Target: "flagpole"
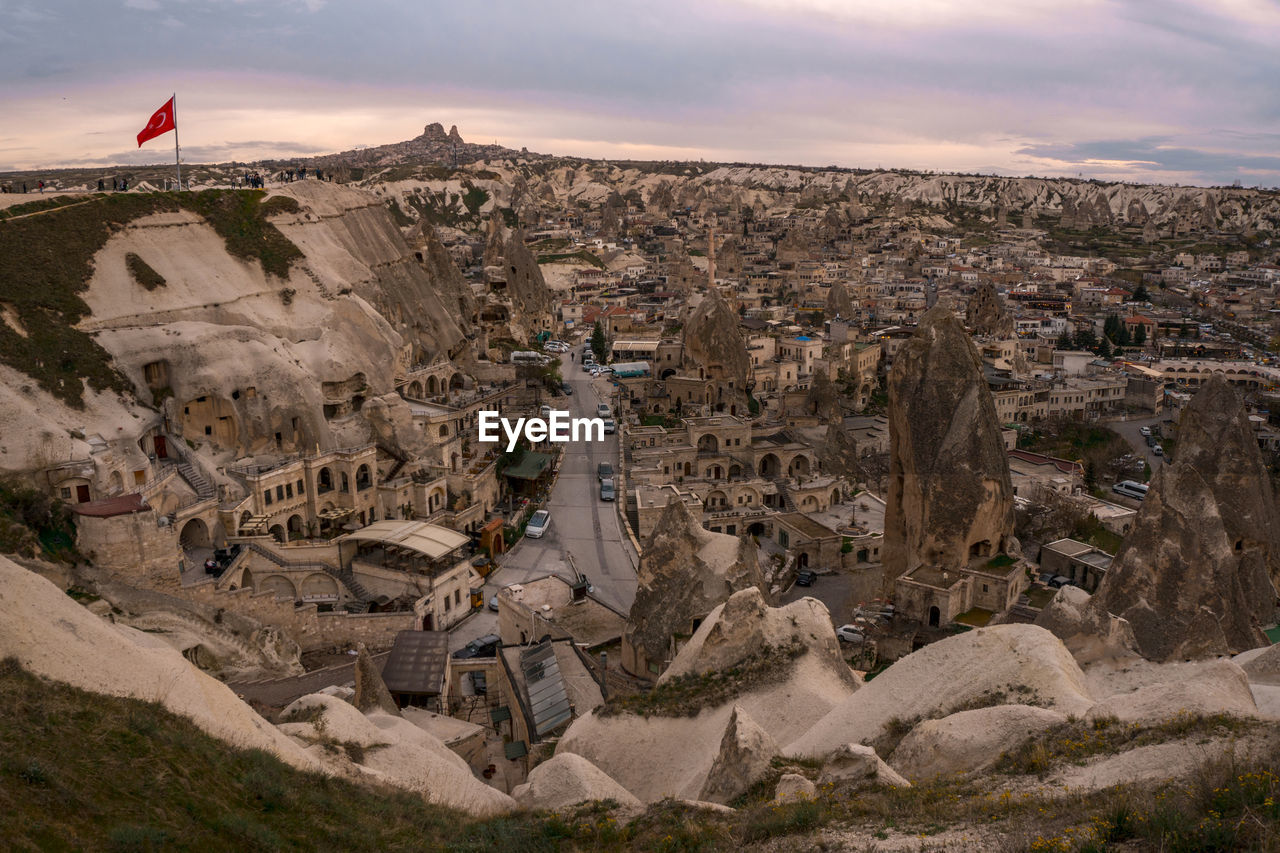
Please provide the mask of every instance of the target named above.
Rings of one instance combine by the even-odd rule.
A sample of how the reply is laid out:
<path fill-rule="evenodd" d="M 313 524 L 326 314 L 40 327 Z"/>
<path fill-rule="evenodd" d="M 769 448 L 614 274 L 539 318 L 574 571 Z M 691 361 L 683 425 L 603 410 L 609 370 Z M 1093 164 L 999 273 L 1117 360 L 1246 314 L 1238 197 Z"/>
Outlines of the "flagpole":
<path fill-rule="evenodd" d="M 178 190 L 182 191 L 181 178 L 180 156 L 178 141 L 178 131 L 176 117 L 176 91 L 173 95 L 173 113 L 175 140 L 175 161 L 177 173 Z"/>

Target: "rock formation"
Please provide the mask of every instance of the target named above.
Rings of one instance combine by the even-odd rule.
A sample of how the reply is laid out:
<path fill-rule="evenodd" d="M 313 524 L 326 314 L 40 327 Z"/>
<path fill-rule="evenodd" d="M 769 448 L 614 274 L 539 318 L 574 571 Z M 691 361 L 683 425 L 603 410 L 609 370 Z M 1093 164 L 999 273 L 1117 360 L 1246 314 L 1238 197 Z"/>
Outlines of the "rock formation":
<path fill-rule="evenodd" d="M 937 720 L 926 720 L 911 730 L 888 758 L 890 765 L 909 779 L 921 781 L 943 776 L 979 771 L 990 766 L 1006 751 L 1011 751 L 1028 738 L 1044 730 L 1068 721 L 1066 715 L 1054 710 L 1024 705 L 998 705 L 990 707 L 962 711 Z"/>
<path fill-rule="evenodd" d="M 779 608 L 768 608 L 760 590 L 754 586 L 737 591 L 723 604 L 709 612 L 700 627 L 681 649 L 679 654 L 658 682 L 662 683 L 676 676 L 726 670 L 768 647 L 778 648 L 798 643 L 818 659 L 830 665 L 840 679 L 854 690 L 858 684 L 844 663 L 827 608 L 817 599 L 805 597 Z"/>
<path fill-rule="evenodd" d="M 823 765 L 818 781 L 820 785 L 871 782 L 896 787 L 910 787 L 910 782 L 883 761 L 870 746 L 860 744 L 846 743 L 829 756 Z"/>
<path fill-rule="evenodd" d="M 530 772 L 527 782 L 516 787 L 511 795 L 522 808 L 556 810 L 569 808 L 583 802 L 611 800 L 617 803 L 619 812 L 628 817 L 643 810 L 643 804 L 633 795 L 588 760 L 574 753 L 558 752 L 555 756 L 537 766 Z"/>
<path fill-rule="evenodd" d="M 355 687 L 352 705 L 362 712 L 378 711 L 399 716 L 399 708 L 389 691 L 367 648 L 362 642 L 358 648 L 358 654 L 355 666 Z"/>
<path fill-rule="evenodd" d="M 1180 418 L 1176 456 L 1158 471 L 1131 530 L 1090 602 L 1092 608 L 1124 618 L 1131 624 L 1139 653 L 1152 660 L 1182 659 L 1235 653 L 1269 644 L 1260 627 L 1272 623 L 1276 610 L 1275 578 L 1280 567 L 1280 526 L 1270 482 L 1240 399 L 1222 377 L 1215 376 L 1197 393 Z"/>
<path fill-rule="evenodd" d="M 491 288 L 501 285 L 502 291 L 510 301 L 513 309 L 512 322 L 519 325 L 528 337 L 530 332 L 541 328 L 549 319 L 552 297 L 536 259 L 526 246 L 522 229 L 508 230 L 503 223 L 500 211 L 495 209 L 489 221 L 487 242 L 483 259 L 486 275 Z"/>
<path fill-rule="evenodd" d="M 652 536 L 643 551 L 638 570 L 638 588 L 624 635 L 624 644 L 633 647 L 647 662 L 661 665 L 672 656 L 673 635 L 690 631 L 694 620 L 701 619 L 737 591 L 763 585 L 763 576 L 754 546 L 748 539 L 706 531 L 681 500 L 672 498 L 663 512 Z"/>
<path fill-rule="evenodd" d="M 780 777 L 776 787 L 773 802 L 775 804 L 783 804 L 803 799 L 813 799 L 816 794 L 816 787 L 813 782 L 802 775 L 795 773 L 785 773 Z"/>
<path fill-rule="evenodd" d="M 1069 585 L 1061 588 L 1047 606 L 1045 606 L 1035 620 L 1036 625 L 1046 629 L 1061 639 L 1077 660 L 1083 662 L 1119 655 L 1136 654 L 1137 645 L 1132 628 L 1125 619 L 1103 612 L 1090 606 L 1091 596 L 1083 589 Z"/>
<path fill-rule="evenodd" d="M 747 414 L 746 386 L 751 375 L 751 366 L 745 343 L 739 330 L 737 316 L 716 290 L 712 289 L 689 315 L 683 326 L 683 366 L 685 374 L 702 377 L 712 382 L 712 396 L 709 402 L 714 410 L 743 415 Z"/>
<path fill-rule="evenodd" d="M 698 800 L 726 804 L 748 790 L 753 784 L 769 772 L 772 759 L 779 754 L 779 748 L 773 738 L 749 717 L 745 711 L 735 705 L 717 753 Z"/>
<path fill-rule="evenodd" d="M 824 313 L 827 320 L 831 320 L 838 317 L 851 321 L 856 315 L 856 309 L 846 287 L 841 281 L 836 281 L 831 286 L 829 290 Z"/>
<path fill-rule="evenodd" d="M 793 742 L 858 689 L 858 680 L 841 658 L 829 614 L 822 603 L 808 597 L 781 608 L 761 608 L 759 593 L 749 589 L 734 596 L 732 604 L 712 611 L 676 655 L 665 679 L 717 670 L 729 672 L 732 689 L 709 699 L 691 716 L 681 710 L 659 708 L 646 714 L 589 712 L 573 722 L 560 741 L 556 752 L 581 754 L 647 804 L 669 796 L 696 800 L 704 789 L 735 709 L 750 719 L 778 745 Z M 776 668 L 758 679 L 733 679 L 733 670 L 749 655 L 764 651 L 767 645 L 786 657 L 762 657 Z"/>
<path fill-rule="evenodd" d="M 997 291 L 989 282 L 983 282 L 967 303 L 966 324 L 976 335 L 995 338 L 1008 338 L 1012 336 L 1014 328 L 1012 316 L 1007 312 Z"/>
<path fill-rule="evenodd" d="M 841 703 L 797 740 L 783 747 L 786 754 L 821 757 L 849 742 L 870 742 L 884 735 L 886 725 L 892 720 L 924 719 L 947 716 L 953 709 L 975 702 L 1034 704 L 1078 716 L 1094 704 L 1081 669 L 1061 642 L 1049 632 L 1031 625 L 1007 624 L 979 629 L 938 641 L 902 658 Z"/>
<path fill-rule="evenodd" d="M 923 564 L 955 569 L 968 565 L 970 560 L 1018 550 L 1013 538 L 1013 494 L 1006 455 L 992 398 L 982 373 L 980 357 L 964 328 L 947 305 L 940 303 L 925 314 L 914 337 L 897 353 L 889 379 L 890 473 L 884 537 L 884 592 L 889 595 L 898 576 Z"/>

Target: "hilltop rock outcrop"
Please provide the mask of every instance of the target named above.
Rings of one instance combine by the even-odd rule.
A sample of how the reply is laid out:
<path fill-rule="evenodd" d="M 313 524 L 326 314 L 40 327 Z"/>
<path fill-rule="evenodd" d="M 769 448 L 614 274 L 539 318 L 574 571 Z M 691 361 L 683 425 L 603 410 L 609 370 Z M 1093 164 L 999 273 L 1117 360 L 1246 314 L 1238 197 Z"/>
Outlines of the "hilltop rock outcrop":
<path fill-rule="evenodd" d="M 624 645 L 631 646 L 649 662 L 660 664 L 672 655 L 674 634 L 689 631 L 694 620 L 701 619 L 736 592 L 763 585 L 764 579 L 755 548 L 748 539 L 707 531 L 692 515 L 682 501 L 672 498 L 663 512 L 653 534 L 643 551 L 638 570 L 638 588 L 624 635 Z"/>
<path fill-rule="evenodd" d="M 1057 711 L 1026 705 L 998 705 L 990 707 L 962 711 L 937 720 L 926 720 L 911 730 L 889 757 L 890 765 L 910 779 L 921 781 L 937 777 L 979 771 L 988 767 L 1005 752 L 1014 749 L 1027 738 L 1050 727 L 1066 722 L 1068 716 Z"/>
<path fill-rule="evenodd" d="M 1005 308 L 997 291 L 989 282 L 984 282 L 970 298 L 966 310 L 966 324 L 976 335 L 997 338 L 1007 338 L 1012 336 L 1014 327 L 1013 318 Z"/>
<path fill-rule="evenodd" d="M 1280 565 L 1280 527 L 1270 483 L 1240 400 L 1224 379 L 1215 375 L 1195 396 L 1180 417 L 1177 456 L 1158 471 L 1130 532 L 1089 603 L 1091 608 L 1125 618 L 1131 624 L 1138 652 L 1150 660 L 1173 660 L 1235 653 L 1270 644 L 1260 628 L 1273 620 L 1277 606 L 1273 580 Z"/>
<path fill-rule="evenodd" d="M 889 379 L 890 473 L 885 525 L 883 590 L 890 594 L 897 577 L 924 564 L 953 570 L 968 565 L 971 559 L 1019 550 L 1013 537 L 1013 494 L 1007 458 L 994 405 L 975 345 L 947 304 L 938 304 L 924 315 L 915 334 L 896 355 Z"/>

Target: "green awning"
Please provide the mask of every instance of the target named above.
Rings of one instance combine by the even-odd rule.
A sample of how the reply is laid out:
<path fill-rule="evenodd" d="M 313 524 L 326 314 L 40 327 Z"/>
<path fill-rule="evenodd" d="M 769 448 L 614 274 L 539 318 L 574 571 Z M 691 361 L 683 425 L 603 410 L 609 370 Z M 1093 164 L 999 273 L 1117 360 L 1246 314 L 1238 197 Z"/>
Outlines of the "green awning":
<path fill-rule="evenodd" d="M 526 480 L 536 480 L 545 473 L 552 463 L 552 455 L 529 451 L 527 451 L 518 463 L 509 467 L 504 471 L 504 475 L 513 479 Z"/>
<path fill-rule="evenodd" d="M 504 744 L 504 750 L 506 758 L 514 760 L 526 756 L 528 752 L 527 744 L 522 740 Z"/>
<path fill-rule="evenodd" d="M 493 709 L 491 713 L 491 721 L 495 726 L 502 722 L 508 721 L 512 718 L 510 710 L 508 706 L 502 705 Z"/>

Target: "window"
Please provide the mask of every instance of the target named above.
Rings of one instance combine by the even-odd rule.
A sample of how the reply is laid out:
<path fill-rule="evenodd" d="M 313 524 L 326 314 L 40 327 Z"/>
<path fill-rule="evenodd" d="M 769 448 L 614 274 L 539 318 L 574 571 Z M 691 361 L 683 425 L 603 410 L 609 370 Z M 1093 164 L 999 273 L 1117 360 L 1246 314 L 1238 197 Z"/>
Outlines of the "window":
<path fill-rule="evenodd" d="M 290 499 L 294 497 L 293 487 L 292 483 L 285 483 L 285 491 L 286 497 Z"/>
<path fill-rule="evenodd" d="M 983 586 L 983 592 L 985 593 L 989 591 L 989 589 L 988 584 L 984 583 Z"/>
<path fill-rule="evenodd" d="M 266 505 L 271 505 L 273 502 L 271 490 L 267 489 L 268 490 L 264 490 L 264 501 Z"/>
<path fill-rule="evenodd" d="M 300 478 L 296 483 L 296 493 L 300 496 L 305 494 L 304 481 Z"/>
<path fill-rule="evenodd" d="M 60 490 L 60 497 L 65 500 L 69 500 L 71 497 L 71 491 L 70 487 L 61 487 Z"/>
<path fill-rule="evenodd" d="M 284 489 L 283 485 L 277 485 L 275 491 L 276 489 L 276 500 L 284 500 Z"/>
<path fill-rule="evenodd" d="M 444 596 L 444 609 L 447 614 L 451 609 L 451 600 L 448 596 Z"/>
<path fill-rule="evenodd" d="M 455 590 L 454 597 L 454 604 L 460 604 L 460 590 Z"/>

